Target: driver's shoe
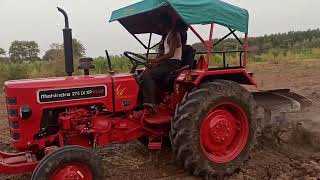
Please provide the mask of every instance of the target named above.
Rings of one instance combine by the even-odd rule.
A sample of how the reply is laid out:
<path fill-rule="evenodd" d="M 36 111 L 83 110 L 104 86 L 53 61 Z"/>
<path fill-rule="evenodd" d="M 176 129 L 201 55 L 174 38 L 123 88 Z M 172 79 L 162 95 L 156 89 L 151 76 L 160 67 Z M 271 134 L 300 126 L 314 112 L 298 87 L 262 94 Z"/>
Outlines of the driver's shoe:
<path fill-rule="evenodd" d="M 132 112 L 134 113 L 130 116 L 134 119 L 136 120 L 140 120 L 144 117 L 142 116 L 149 116 L 149 117 L 155 114 L 156 114 L 156 110 L 155 105 L 148 103 L 144 103 L 143 105 L 144 109 L 143 110 Z"/>
<path fill-rule="evenodd" d="M 149 103 L 143 103 L 144 108 L 147 113 L 147 114 L 152 115 L 152 114 L 156 114 L 157 110 L 156 109 L 156 105 Z"/>
<path fill-rule="evenodd" d="M 170 119 L 171 119 L 167 110 L 162 108 L 161 105 L 149 105 L 149 104 L 145 106 L 145 108 L 146 112 L 144 120 L 149 124 L 159 125 L 166 124 L 170 123 Z"/>

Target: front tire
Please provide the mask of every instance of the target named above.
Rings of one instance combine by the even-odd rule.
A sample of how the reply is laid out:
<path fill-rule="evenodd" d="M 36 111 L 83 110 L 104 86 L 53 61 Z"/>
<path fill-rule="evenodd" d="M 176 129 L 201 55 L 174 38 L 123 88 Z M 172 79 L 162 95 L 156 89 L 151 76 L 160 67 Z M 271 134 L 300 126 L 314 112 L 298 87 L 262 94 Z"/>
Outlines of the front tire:
<path fill-rule="evenodd" d="M 201 87 L 186 95 L 177 109 L 171 124 L 171 130 L 170 134 L 172 146 L 176 156 L 176 160 L 182 163 L 183 166 L 193 174 L 203 176 L 208 179 L 226 176 L 232 174 L 236 169 L 240 168 L 247 159 L 255 141 L 256 121 L 255 115 L 256 109 L 256 103 L 251 93 L 238 84 L 234 82 L 222 80 L 217 80 L 201 85 Z"/>
<path fill-rule="evenodd" d="M 55 180 L 72 179 L 95 180 L 100 180 L 104 179 L 103 172 L 103 167 L 100 159 L 95 153 L 88 149 L 83 147 L 77 146 L 66 146 L 56 150 L 50 154 L 44 157 L 44 158 L 38 165 L 32 175 L 31 180 Z"/>

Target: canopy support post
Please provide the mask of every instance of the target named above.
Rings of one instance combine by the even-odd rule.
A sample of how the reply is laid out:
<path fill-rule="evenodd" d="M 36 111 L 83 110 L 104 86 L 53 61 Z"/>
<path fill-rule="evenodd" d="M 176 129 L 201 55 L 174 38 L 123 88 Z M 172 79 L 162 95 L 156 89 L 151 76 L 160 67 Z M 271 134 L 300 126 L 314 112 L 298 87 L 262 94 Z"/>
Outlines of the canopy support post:
<path fill-rule="evenodd" d="M 149 38 L 148 44 L 147 53 L 146 57 L 149 58 L 150 47 L 151 45 L 152 33 L 150 33 Z"/>
<path fill-rule="evenodd" d="M 237 30 L 233 30 L 233 31 L 229 33 L 220 39 L 218 41 L 214 43 L 212 47 L 214 47 L 224 40 L 232 34 L 232 32 L 235 32 Z"/>
<path fill-rule="evenodd" d="M 248 42 L 248 33 L 245 33 L 244 48 L 243 63 L 243 67 L 246 67 L 247 65 L 247 56 Z"/>
<path fill-rule="evenodd" d="M 208 44 L 200 35 L 191 25 L 189 25 L 189 29 L 191 29 L 191 30 L 198 38 L 206 48 L 208 48 Z"/>
<path fill-rule="evenodd" d="M 243 47 L 244 44 L 243 43 L 235 33 L 235 30 L 233 30 L 230 28 L 228 28 L 235 38 L 238 40 L 239 44 L 241 44 Z"/>
<path fill-rule="evenodd" d="M 206 66 L 206 70 L 208 69 L 211 58 L 211 53 L 213 45 L 213 40 L 212 35 L 213 37 L 213 32 L 214 24 L 212 23 L 210 28 L 210 32 L 207 49 L 207 55 Z"/>

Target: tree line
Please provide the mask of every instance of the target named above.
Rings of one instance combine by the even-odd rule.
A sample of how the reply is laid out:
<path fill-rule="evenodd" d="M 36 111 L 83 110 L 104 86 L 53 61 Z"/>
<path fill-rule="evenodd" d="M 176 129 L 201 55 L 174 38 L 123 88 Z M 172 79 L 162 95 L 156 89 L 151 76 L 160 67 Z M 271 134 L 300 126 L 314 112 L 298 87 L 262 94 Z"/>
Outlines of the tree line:
<path fill-rule="evenodd" d="M 251 55 L 260 55 L 266 53 L 271 53 L 275 56 L 281 52 L 285 55 L 287 51 L 298 50 L 303 50 L 315 48 L 320 48 L 320 32 L 319 28 L 314 30 L 300 31 L 292 31 L 285 33 L 281 33 L 266 35 L 259 37 L 251 37 L 248 39 L 249 45 L 249 51 Z M 14 62 L 18 63 L 26 61 L 47 60 L 45 61 L 63 60 L 64 55 L 63 48 L 63 44 L 59 43 L 52 43 L 46 51 L 43 57 L 39 58 L 40 50 L 38 44 L 34 41 L 15 41 L 12 42 L 8 52 L 1 48 L 0 49 L 0 61 L 5 62 Z M 241 46 L 235 38 L 228 38 L 213 48 L 214 51 L 231 50 L 238 50 L 242 48 Z M 85 56 L 86 50 L 83 44 L 78 39 L 73 39 L 73 46 L 74 54 L 75 58 L 80 58 Z M 201 43 L 196 43 L 192 45 L 199 52 L 207 50 Z M 213 43 L 217 42 L 219 39 L 214 39 Z M 242 41 L 244 40 L 240 38 Z"/>
<path fill-rule="evenodd" d="M 294 49 L 313 48 L 320 48 L 320 32 L 319 28 L 314 30 L 300 31 L 292 31 L 285 33 L 281 33 L 266 35 L 259 37 L 252 37 L 248 38 L 249 48 L 250 53 L 259 55 L 274 50 L 290 50 Z M 226 50 L 236 50 L 241 49 L 241 46 L 236 39 L 232 38 L 228 38 L 221 43 L 219 45 L 215 46 L 213 50 L 217 51 Z M 206 51 L 205 47 L 200 43 L 196 43 L 192 46 L 198 51 Z M 217 42 L 219 39 L 214 39 L 213 43 Z M 241 38 L 242 42 L 244 40 Z"/>
<path fill-rule="evenodd" d="M 7 53 L 5 49 L 1 48 L 0 49 L 0 60 L 3 62 L 10 62 L 19 63 L 27 61 L 34 61 L 41 60 L 52 61 L 59 60 L 63 59 L 64 55 L 64 51 L 63 44 L 59 43 L 52 43 L 46 51 L 43 57 L 39 57 L 40 51 L 39 44 L 34 41 L 20 41 L 16 40 L 11 43 L 8 53 Z M 76 58 L 80 58 L 85 56 L 86 52 L 86 50 L 84 46 L 81 41 L 74 38 L 73 41 L 73 45 L 74 57 Z"/>

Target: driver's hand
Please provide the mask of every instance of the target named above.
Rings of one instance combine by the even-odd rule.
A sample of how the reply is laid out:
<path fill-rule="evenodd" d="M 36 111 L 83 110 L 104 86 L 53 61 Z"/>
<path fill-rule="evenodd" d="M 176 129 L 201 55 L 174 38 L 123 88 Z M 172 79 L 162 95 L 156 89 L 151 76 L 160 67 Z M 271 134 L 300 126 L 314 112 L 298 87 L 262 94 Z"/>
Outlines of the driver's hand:
<path fill-rule="evenodd" d="M 157 62 L 156 59 L 148 59 L 147 62 L 147 67 L 149 67 L 149 68 L 154 66 Z"/>

